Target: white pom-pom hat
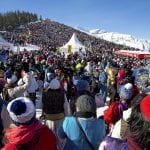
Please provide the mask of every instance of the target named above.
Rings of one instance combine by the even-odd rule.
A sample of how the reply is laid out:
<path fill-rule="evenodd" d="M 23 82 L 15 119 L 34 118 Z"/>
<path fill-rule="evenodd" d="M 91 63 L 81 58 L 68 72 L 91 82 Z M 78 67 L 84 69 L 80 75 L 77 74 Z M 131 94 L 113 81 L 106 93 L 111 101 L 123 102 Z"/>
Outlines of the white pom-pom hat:
<path fill-rule="evenodd" d="M 25 97 L 19 97 L 15 99 L 8 103 L 7 109 L 10 116 L 14 124 L 19 125 L 24 125 L 22 124 L 28 125 L 32 123 L 34 121 L 36 112 L 35 109 L 35 107 L 32 101 L 29 99 Z"/>
<path fill-rule="evenodd" d="M 17 79 L 16 75 L 12 75 L 11 78 L 8 78 L 6 79 L 8 84 L 12 84 L 16 82 L 17 80 Z"/>

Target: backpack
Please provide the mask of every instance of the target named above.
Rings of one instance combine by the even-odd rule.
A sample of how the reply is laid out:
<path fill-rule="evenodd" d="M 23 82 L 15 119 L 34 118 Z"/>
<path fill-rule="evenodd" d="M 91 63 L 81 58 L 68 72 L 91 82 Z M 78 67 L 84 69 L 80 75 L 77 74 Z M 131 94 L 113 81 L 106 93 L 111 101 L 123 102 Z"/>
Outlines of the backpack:
<path fill-rule="evenodd" d="M 107 125 L 114 124 L 120 119 L 119 116 L 119 112 L 118 105 L 119 107 L 119 102 L 112 102 L 108 109 L 104 112 L 104 120 Z"/>

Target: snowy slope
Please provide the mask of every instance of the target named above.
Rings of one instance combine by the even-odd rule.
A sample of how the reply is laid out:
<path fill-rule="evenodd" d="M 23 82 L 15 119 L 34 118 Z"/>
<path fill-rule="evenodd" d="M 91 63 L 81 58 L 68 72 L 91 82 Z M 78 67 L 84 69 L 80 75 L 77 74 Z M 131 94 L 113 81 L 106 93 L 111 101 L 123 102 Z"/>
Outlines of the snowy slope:
<path fill-rule="evenodd" d="M 103 39 L 107 41 L 113 42 L 114 43 L 128 46 L 140 49 L 146 51 L 150 51 L 150 40 L 138 39 L 135 37 L 131 35 L 123 34 L 112 32 L 108 32 L 104 30 L 98 29 L 94 29 L 87 31 L 89 30 L 85 30 L 82 28 L 76 27 L 75 29 L 79 30 L 88 34 L 94 36 L 98 38 Z"/>

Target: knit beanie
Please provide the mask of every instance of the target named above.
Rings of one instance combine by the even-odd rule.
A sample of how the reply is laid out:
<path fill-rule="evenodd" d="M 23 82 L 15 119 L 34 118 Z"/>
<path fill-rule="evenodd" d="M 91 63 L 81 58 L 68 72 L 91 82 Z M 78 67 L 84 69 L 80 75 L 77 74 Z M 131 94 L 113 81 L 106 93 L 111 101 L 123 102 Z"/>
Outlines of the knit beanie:
<path fill-rule="evenodd" d="M 9 103 L 8 104 L 7 109 L 11 119 L 12 119 L 13 123 L 18 126 L 21 125 L 28 125 L 32 123 L 34 121 L 36 112 L 35 109 L 35 107 L 32 101 L 29 99 L 25 97 L 19 97 L 13 100 Z"/>
<path fill-rule="evenodd" d="M 81 95 L 83 96 L 78 97 L 76 104 L 76 106 L 79 110 L 81 112 L 90 112 L 95 113 L 96 111 L 96 104 L 94 99 L 90 96 L 86 95 Z"/>
<path fill-rule="evenodd" d="M 84 80 L 78 80 L 78 81 L 76 85 L 77 91 L 88 91 L 89 89 L 89 85 L 88 81 Z"/>
<path fill-rule="evenodd" d="M 128 84 L 123 85 L 120 90 L 120 94 L 119 92 L 120 97 L 121 97 L 126 100 L 128 100 L 132 97 L 133 93 L 133 85 L 130 83 L 126 83 Z"/>

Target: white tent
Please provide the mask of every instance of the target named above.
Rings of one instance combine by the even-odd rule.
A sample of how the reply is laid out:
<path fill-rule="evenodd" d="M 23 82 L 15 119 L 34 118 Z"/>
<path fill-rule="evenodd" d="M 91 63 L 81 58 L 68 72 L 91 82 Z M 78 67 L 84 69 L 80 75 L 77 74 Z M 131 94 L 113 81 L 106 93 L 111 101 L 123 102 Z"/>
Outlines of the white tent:
<path fill-rule="evenodd" d="M 14 46 L 13 51 L 15 52 L 27 50 L 25 51 L 34 51 L 38 50 L 36 51 L 40 50 L 40 47 L 39 47 L 35 45 L 27 44 L 24 46 Z"/>
<path fill-rule="evenodd" d="M 13 44 L 10 43 L 3 39 L 1 35 L 0 38 L 0 48 L 8 49 L 12 49 L 13 48 Z"/>
<path fill-rule="evenodd" d="M 85 48 L 85 47 L 78 39 L 75 33 L 74 33 L 71 38 L 64 46 L 60 47 L 60 51 L 62 55 L 64 53 L 66 54 L 64 55 L 69 54 L 68 50 L 70 46 L 70 52 L 73 53 L 77 52 L 78 53 L 84 53 L 85 54 L 86 53 Z"/>

